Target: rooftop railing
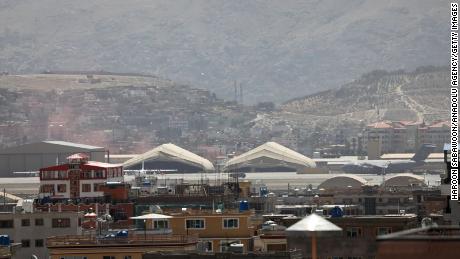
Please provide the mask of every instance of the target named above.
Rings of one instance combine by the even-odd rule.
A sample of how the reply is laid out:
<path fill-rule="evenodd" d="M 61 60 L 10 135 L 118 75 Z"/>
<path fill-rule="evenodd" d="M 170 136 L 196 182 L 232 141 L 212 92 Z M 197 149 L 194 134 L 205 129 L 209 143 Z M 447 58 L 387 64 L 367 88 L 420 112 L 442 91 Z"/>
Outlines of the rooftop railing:
<path fill-rule="evenodd" d="M 110 245 L 131 244 L 144 245 L 159 246 L 167 244 L 183 244 L 196 243 L 198 240 L 197 236 L 187 235 L 162 235 L 148 234 L 144 235 L 141 234 L 137 235 L 131 235 L 124 237 L 99 237 L 92 235 L 76 235 L 58 236 L 54 236 L 47 238 L 47 247 L 63 247 L 86 246 L 101 246 Z"/>

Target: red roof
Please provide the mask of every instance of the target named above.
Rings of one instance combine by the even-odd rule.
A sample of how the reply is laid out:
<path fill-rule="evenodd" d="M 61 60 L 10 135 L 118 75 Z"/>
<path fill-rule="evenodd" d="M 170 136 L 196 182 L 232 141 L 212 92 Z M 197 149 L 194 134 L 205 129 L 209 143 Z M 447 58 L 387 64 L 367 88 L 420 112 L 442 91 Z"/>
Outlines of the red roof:
<path fill-rule="evenodd" d="M 392 128 L 392 125 L 385 121 L 380 121 L 382 122 L 378 122 L 371 124 L 369 124 L 368 127 L 379 128 Z"/>
<path fill-rule="evenodd" d="M 448 121 L 439 121 L 441 122 L 437 122 L 429 126 L 431 128 L 437 128 L 446 127 L 450 127 L 450 122 Z"/>
<path fill-rule="evenodd" d="M 89 166 L 105 168 L 111 168 L 120 167 L 123 165 L 119 164 L 113 164 L 100 162 L 94 161 L 89 161 L 83 165 L 85 166 Z"/>
<path fill-rule="evenodd" d="M 94 161 L 88 161 L 88 162 L 81 165 L 81 169 L 100 168 L 113 168 L 122 167 L 122 165 L 120 164 L 112 164 Z M 64 171 L 69 169 L 69 168 L 68 164 L 61 164 L 63 165 L 58 165 L 42 168 L 41 167 L 40 171 L 51 171 L 62 170 Z"/>

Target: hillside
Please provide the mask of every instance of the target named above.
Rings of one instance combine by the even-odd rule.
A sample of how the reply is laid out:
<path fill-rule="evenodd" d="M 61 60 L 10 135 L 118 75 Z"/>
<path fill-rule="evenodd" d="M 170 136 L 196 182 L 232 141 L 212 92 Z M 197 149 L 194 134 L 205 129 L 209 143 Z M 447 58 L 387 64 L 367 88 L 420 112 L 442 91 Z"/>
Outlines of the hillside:
<path fill-rule="evenodd" d="M 36 74 L 34 75 L 4 75 L 0 77 L 0 148 L 49 139 L 54 140 L 63 140 L 96 145 L 107 147 L 114 153 L 124 152 L 133 153 L 143 152 L 161 143 L 174 142 L 186 147 L 196 148 L 199 144 L 207 144 L 207 136 L 228 130 L 224 138 L 237 139 L 236 121 L 251 119 L 253 115 L 237 106 L 219 99 L 211 92 L 177 84 L 170 81 L 152 77 L 138 76 L 67 74 Z"/>
<path fill-rule="evenodd" d="M 12 74 L 23 73 L 37 73 L 47 70 L 100 70 L 120 72 L 134 72 L 154 75 L 197 87 L 210 89 L 224 99 L 233 100 L 235 81 L 243 86 L 245 102 L 252 103 L 259 101 L 283 101 L 322 90 L 335 88 L 358 77 L 363 73 L 377 69 L 409 69 L 424 65 L 447 65 L 449 44 L 449 1 L 415 0 L 401 1 L 395 0 L 309 1 L 236 1 L 139 0 L 128 1 L 116 0 L 93 1 L 83 0 L 77 2 L 54 0 L 0 0 L 0 71 L 7 71 Z"/>
<path fill-rule="evenodd" d="M 364 75 L 360 78 L 337 89 L 324 91 L 302 98 L 298 98 L 287 102 L 282 105 L 282 111 L 290 113 L 317 116 L 341 116 L 345 115 L 351 118 L 367 119 L 371 121 L 380 120 L 419 120 L 448 119 L 449 83 L 449 70 L 445 68 L 420 68 L 413 72 L 395 71 L 396 72 L 376 71 Z M 371 117 L 366 118 L 363 114 L 367 114 Z"/>

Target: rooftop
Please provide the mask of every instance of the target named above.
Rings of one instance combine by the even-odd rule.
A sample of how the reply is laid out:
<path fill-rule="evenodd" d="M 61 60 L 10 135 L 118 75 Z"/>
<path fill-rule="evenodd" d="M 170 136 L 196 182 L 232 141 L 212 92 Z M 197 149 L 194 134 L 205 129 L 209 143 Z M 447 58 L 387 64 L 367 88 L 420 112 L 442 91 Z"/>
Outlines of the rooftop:
<path fill-rule="evenodd" d="M 460 240 L 460 227 L 454 226 L 430 226 L 428 227 L 424 227 L 402 231 L 380 236 L 376 239 L 380 241 L 389 240 Z"/>
<path fill-rule="evenodd" d="M 149 234 L 145 235 L 141 234 L 139 235 L 130 235 L 126 237 L 120 237 L 98 238 L 94 236 L 78 235 L 54 236 L 47 238 L 47 247 L 51 248 L 68 247 L 102 247 L 100 246 L 109 247 L 136 246 L 152 246 L 173 245 L 196 244 L 198 240 L 196 236 L 176 235 L 167 235 Z"/>

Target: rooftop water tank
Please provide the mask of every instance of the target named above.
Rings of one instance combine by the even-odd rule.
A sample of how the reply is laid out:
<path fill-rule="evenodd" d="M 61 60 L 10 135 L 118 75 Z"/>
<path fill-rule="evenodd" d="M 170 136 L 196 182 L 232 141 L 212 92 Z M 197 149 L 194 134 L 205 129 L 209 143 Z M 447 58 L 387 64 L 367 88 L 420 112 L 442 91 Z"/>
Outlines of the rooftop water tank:
<path fill-rule="evenodd" d="M 10 244 L 10 240 L 9 235 L 0 235 L 0 246 L 9 246 Z"/>
<path fill-rule="evenodd" d="M 240 212 L 244 211 L 248 211 L 249 209 L 249 205 L 248 201 L 244 200 L 243 200 L 241 202 L 240 200 L 239 209 Z"/>

